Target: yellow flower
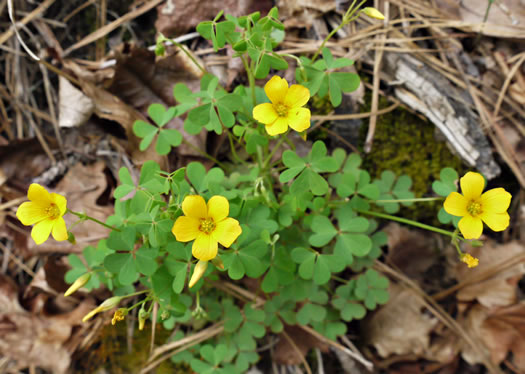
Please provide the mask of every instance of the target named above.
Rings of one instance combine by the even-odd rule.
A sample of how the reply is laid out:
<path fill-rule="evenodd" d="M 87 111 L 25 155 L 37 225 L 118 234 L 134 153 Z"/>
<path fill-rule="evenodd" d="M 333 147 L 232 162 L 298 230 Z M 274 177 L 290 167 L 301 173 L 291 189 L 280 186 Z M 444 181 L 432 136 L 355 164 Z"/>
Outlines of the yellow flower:
<path fill-rule="evenodd" d="M 225 197 L 216 195 L 210 198 L 206 206 L 203 197 L 196 195 L 187 195 L 182 204 L 182 210 L 185 215 L 178 217 L 172 228 L 172 232 L 175 236 L 177 241 L 184 242 L 195 240 L 192 247 L 192 252 L 193 256 L 202 261 L 208 261 L 216 257 L 218 250 L 218 242 L 227 248 L 233 243 L 242 232 L 239 222 L 235 219 L 227 217 L 229 213 L 229 202 Z"/>
<path fill-rule="evenodd" d="M 67 240 L 68 236 L 65 222 L 62 217 L 66 212 L 67 201 L 65 197 L 55 193 L 49 193 L 45 188 L 38 184 L 34 183 L 30 185 L 27 196 L 30 201 L 21 204 L 16 213 L 17 217 L 23 225 L 35 225 L 32 230 L 31 235 L 36 244 L 40 244 L 46 241 L 51 233 L 56 241 L 62 241 Z"/>
<path fill-rule="evenodd" d="M 512 196 L 502 188 L 497 188 L 489 190 L 482 194 L 485 182 L 481 174 L 473 172 L 469 172 L 460 179 L 461 190 L 463 195 L 453 191 L 446 199 L 444 205 L 445 211 L 451 215 L 464 217 L 459 222 L 458 226 L 465 239 L 476 239 L 481 236 L 483 229 L 483 222 L 490 228 L 495 231 L 503 231 L 508 227 L 510 218 L 507 212 Z"/>
<path fill-rule="evenodd" d="M 296 84 L 288 87 L 288 82 L 284 79 L 274 75 L 266 84 L 264 89 L 271 103 L 265 103 L 257 105 L 253 110 L 253 117 L 258 121 L 264 124 L 268 134 L 272 136 L 287 132 L 289 126 L 296 131 L 301 132 L 310 127 L 310 119 L 311 115 L 310 110 L 306 108 L 302 108 L 308 101 L 310 97 L 310 92 L 306 87 Z"/>
<path fill-rule="evenodd" d="M 479 259 L 474 257 L 467 253 L 461 256 L 461 261 L 465 263 L 466 263 L 469 268 L 473 268 L 479 265 Z"/>

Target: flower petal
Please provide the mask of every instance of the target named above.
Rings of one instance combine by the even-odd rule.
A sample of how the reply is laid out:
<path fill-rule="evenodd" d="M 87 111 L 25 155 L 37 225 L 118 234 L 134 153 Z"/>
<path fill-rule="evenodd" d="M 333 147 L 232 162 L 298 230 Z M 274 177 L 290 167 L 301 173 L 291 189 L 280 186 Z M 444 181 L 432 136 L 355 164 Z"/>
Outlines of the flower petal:
<path fill-rule="evenodd" d="M 50 193 L 42 186 L 36 183 L 34 183 L 29 186 L 28 193 L 28 199 L 32 201 L 36 201 L 51 202 L 51 200 Z"/>
<path fill-rule="evenodd" d="M 444 202 L 444 208 L 446 212 L 452 215 L 457 216 L 466 216 L 468 213 L 466 209 L 468 201 L 464 196 L 456 192 L 451 192 Z"/>
<path fill-rule="evenodd" d="M 476 199 L 480 197 L 483 191 L 485 185 L 485 181 L 482 175 L 478 173 L 473 172 L 469 172 L 463 176 L 460 180 L 461 189 L 462 193 L 467 200 L 472 200 Z"/>
<path fill-rule="evenodd" d="M 183 216 L 179 216 L 175 222 L 172 228 L 172 232 L 178 242 L 187 242 L 196 239 L 201 232 L 199 230 L 200 223 L 199 219 L 191 217 Z"/>
<path fill-rule="evenodd" d="M 221 221 L 228 216 L 229 212 L 229 203 L 226 198 L 222 196 L 217 195 L 211 197 L 208 202 L 207 205 L 208 212 L 208 216 L 212 218 L 216 224 Z"/>
<path fill-rule="evenodd" d="M 481 218 L 477 217 L 473 217 L 469 215 L 466 215 L 459 221 L 458 226 L 465 239 L 477 239 L 481 236 L 483 229 L 483 224 Z"/>
<path fill-rule="evenodd" d="M 275 122 L 269 125 L 265 125 L 265 128 L 267 132 L 270 136 L 273 136 L 281 134 L 286 132 L 288 128 L 288 118 L 286 117 L 279 117 Z"/>
<path fill-rule="evenodd" d="M 233 218 L 227 218 L 219 222 L 218 222 L 215 229 L 212 234 L 215 239 L 222 245 L 227 248 L 237 239 L 242 232 L 242 228 L 237 220 Z"/>
<path fill-rule="evenodd" d="M 270 103 L 264 103 L 256 106 L 253 110 L 253 117 L 258 121 L 264 124 L 271 124 L 277 119 L 278 115 L 275 111 L 274 106 Z"/>
<path fill-rule="evenodd" d="M 48 205 L 39 201 L 40 202 L 35 202 L 31 201 L 22 203 L 17 210 L 16 215 L 23 225 L 31 225 L 41 221 L 48 218 L 48 215 L 46 211 Z"/>
<path fill-rule="evenodd" d="M 305 108 L 291 108 L 288 114 L 288 123 L 291 128 L 298 132 L 302 132 L 310 127 L 310 120 L 311 114 L 309 109 Z"/>
<path fill-rule="evenodd" d="M 194 257 L 202 261 L 208 261 L 216 257 L 218 250 L 218 242 L 210 235 L 204 233 L 200 233 L 193 244 L 192 249 L 192 253 Z"/>
<path fill-rule="evenodd" d="M 264 89 L 267 96 L 272 103 L 282 103 L 287 93 L 288 89 L 288 82 L 284 79 L 278 76 L 273 76 L 265 85 Z"/>
<path fill-rule="evenodd" d="M 65 197 L 59 194 L 53 193 L 50 194 L 51 201 L 55 203 L 59 209 L 60 211 L 60 215 L 62 216 L 66 213 L 67 207 L 67 201 Z"/>
<path fill-rule="evenodd" d="M 54 223 L 52 229 L 52 234 L 53 238 L 57 241 L 63 241 L 68 239 L 68 234 L 65 222 L 63 218 L 59 216 L 59 218 L 54 220 Z"/>
<path fill-rule="evenodd" d="M 37 245 L 41 244 L 47 240 L 52 230 L 53 226 L 55 222 L 54 220 L 46 219 L 44 219 L 36 224 L 33 228 L 31 232 L 31 235 L 33 239 Z"/>
<path fill-rule="evenodd" d="M 503 231 L 509 226 L 510 218 L 507 212 L 501 213 L 491 213 L 485 212 L 481 215 L 481 219 L 486 223 L 488 227 L 494 231 Z"/>
<path fill-rule="evenodd" d="M 199 219 L 203 219 L 207 218 L 207 209 L 205 201 L 203 197 L 198 195 L 187 195 L 183 201 L 182 206 L 183 211 L 186 216 L 195 218 Z"/>
<path fill-rule="evenodd" d="M 293 84 L 288 90 L 284 99 L 284 104 L 291 108 L 296 108 L 304 106 L 310 98 L 310 93 L 309 89 L 301 85 Z"/>
<path fill-rule="evenodd" d="M 481 203 L 483 212 L 489 213 L 502 213 L 506 212 L 510 204 L 512 197 L 510 193 L 506 191 L 502 188 L 496 188 L 487 191 L 481 195 L 480 201 Z"/>

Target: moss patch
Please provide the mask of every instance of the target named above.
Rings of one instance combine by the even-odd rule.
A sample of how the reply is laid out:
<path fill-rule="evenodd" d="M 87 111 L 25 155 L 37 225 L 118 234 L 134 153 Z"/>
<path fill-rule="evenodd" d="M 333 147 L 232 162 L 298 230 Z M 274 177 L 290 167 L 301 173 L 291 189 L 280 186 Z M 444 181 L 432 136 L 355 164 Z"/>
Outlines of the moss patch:
<path fill-rule="evenodd" d="M 363 166 L 373 178 L 379 177 L 384 170 L 391 170 L 397 175 L 407 174 L 412 178 L 413 184 L 412 189 L 417 197 L 430 194 L 432 181 L 439 179 L 439 172 L 444 167 L 453 167 L 461 175 L 466 168 L 462 164 L 461 160 L 450 152 L 445 142 L 436 140 L 435 135 L 436 127 L 431 123 L 424 120 L 404 109 L 397 109 L 389 113 L 378 117 L 373 143 L 372 150 L 368 155 L 364 154 Z M 425 221 L 437 222 L 436 216 L 441 204 L 440 202 L 414 204 L 411 208 L 405 208 L 400 214 L 410 218 Z M 369 126 L 362 126 L 361 138 L 363 143 Z M 380 109 L 388 106 L 386 98 L 381 98 L 379 104 Z M 363 110 L 370 111 L 370 101 L 367 96 L 367 104 Z"/>

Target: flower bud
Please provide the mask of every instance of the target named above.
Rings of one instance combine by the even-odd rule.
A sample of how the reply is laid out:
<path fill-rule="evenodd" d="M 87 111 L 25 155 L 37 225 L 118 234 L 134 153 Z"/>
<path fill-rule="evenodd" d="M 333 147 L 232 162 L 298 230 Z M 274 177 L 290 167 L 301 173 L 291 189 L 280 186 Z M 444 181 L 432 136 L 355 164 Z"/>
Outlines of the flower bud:
<path fill-rule="evenodd" d="M 92 318 L 95 315 L 100 312 L 108 311 L 108 310 L 112 309 L 118 305 L 123 298 L 124 297 L 118 296 L 114 296 L 108 299 L 107 299 L 101 304 L 96 308 L 91 311 L 83 317 L 82 321 L 85 322 Z"/>
<path fill-rule="evenodd" d="M 144 309 L 140 309 L 138 315 L 139 326 L 139 330 L 143 330 L 146 320 L 149 318 L 150 314 Z"/>
<path fill-rule="evenodd" d="M 214 266 L 221 270 L 224 270 L 225 268 L 223 262 L 221 258 L 217 256 L 218 257 L 213 258 L 211 261 Z"/>
<path fill-rule="evenodd" d="M 362 11 L 363 13 L 368 16 L 375 19 L 384 20 L 385 18 L 383 14 L 378 10 L 376 8 L 370 7 L 366 7 L 362 9 Z"/>
<path fill-rule="evenodd" d="M 194 286 L 201 278 L 205 272 L 207 268 L 208 264 L 208 261 L 205 261 L 199 260 L 196 266 L 195 267 L 189 283 L 190 288 Z"/>
<path fill-rule="evenodd" d="M 64 294 L 65 297 L 69 296 L 80 289 L 81 288 L 88 283 L 91 277 L 91 273 L 86 273 L 81 276 L 77 278 Z"/>

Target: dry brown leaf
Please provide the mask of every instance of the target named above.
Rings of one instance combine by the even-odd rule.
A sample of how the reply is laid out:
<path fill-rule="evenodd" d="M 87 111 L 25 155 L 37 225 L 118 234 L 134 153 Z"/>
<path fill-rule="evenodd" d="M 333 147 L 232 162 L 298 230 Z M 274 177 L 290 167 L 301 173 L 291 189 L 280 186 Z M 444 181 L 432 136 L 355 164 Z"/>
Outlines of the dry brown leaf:
<path fill-rule="evenodd" d="M 467 316 L 466 323 L 467 327 L 475 337 L 484 343 L 490 352 L 491 358 L 494 363 L 498 365 L 506 358 L 509 353 L 513 353 L 513 362 L 516 367 L 523 372 L 525 372 L 525 301 L 511 306 L 490 311 L 479 304 L 472 308 Z M 481 359 L 466 345 L 462 350 L 462 355 L 465 360 L 471 364 L 481 363 Z"/>
<path fill-rule="evenodd" d="M 469 301 L 476 300 L 485 307 L 490 308 L 512 305 L 517 301 L 517 283 L 525 272 L 525 263 L 521 262 L 485 280 L 462 288 L 457 294 L 457 299 L 464 302 Z M 468 251 L 474 256 L 479 258 L 479 266 L 475 268 L 468 268 L 463 263 L 459 263 L 457 269 L 457 277 L 459 281 L 464 281 L 472 277 L 478 277 L 497 264 L 525 255 L 525 246 L 517 241 L 510 242 L 502 245 L 488 239 L 482 247 L 474 248 Z"/>
<path fill-rule="evenodd" d="M 205 1 L 196 1 L 168 0 L 157 7 L 158 17 L 155 26 L 156 30 L 167 36 L 184 33 L 195 28 L 200 22 L 214 19 L 217 14 L 222 10 L 227 14 L 231 14 L 235 16 L 241 16 L 249 14 L 256 11 L 260 11 L 264 16 L 271 8 L 273 4 L 270 0 L 239 0 Z"/>
<path fill-rule="evenodd" d="M 18 362 L 18 367 L 23 368 L 32 365 L 46 369 L 57 374 L 66 373 L 70 363 L 70 352 L 66 347 L 66 342 L 72 338 L 73 326 L 81 324 L 81 319 L 93 306 L 86 302 L 81 304 L 69 313 L 55 316 L 37 315 L 27 312 L 18 302 L 16 287 L 10 279 L 4 276 L 0 276 L 0 336 L 0 354 Z"/>
<path fill-rule="evenodd" d="M 77 127 L 85 123 L 90 118 L 94 111 L 94 106 L 93 101 L 80 90 L 74 86 L 65 77 L 59 76 L 59 127 Z"/>
<path fill-rule="evenodd" d="M 439 10 L 452 19 L 464 22 L 456 26 L 470 31 L 480 32 L 485 35 L 500 37 L 525 38 L 525 3 L 521 0 L 507 0 L 495 1 L 491 6 L 487 21 L 483 25 L 483 21 L 488 3 L 488 1 L 470 0 L 455 1 L 451 0 L 436 0 L 435 3 Z"/>
<path fill-rule="evenodd" d="M 288 27 L 302 27 L 311 28 L 314 19 L 336 8 L 336 3 L 332 0 L 279 0 L 276 4 L 279 10 L 280 16 L 285 19 L 284 24 Z"/>
<path fill-rule="evenodd" d="M 406 354 L 422 355 L 428 350 L 430 341 L 430 333 L 438 323 L 437 319 L 423 313 L 424 304 L 420 298 L 410 289 L 404 288 L 392 283 L 389 290 L 390 298 L 387 304 L 383 306 L 375 313 L 371 317 L 366 319 L 362 331 L 368 344 L 373 345 L 376 349 L 381 357 L 387 357 L 393 354 L 401 355 Z"/>
<path fill-rule="evenodd" d="M 390 223 L 384 230 L 388 235 L 388 249 L 387 262 L 392 263 L 405 274 L 412 278 L 422 278 L 423 273 L 431 267 L 437 260 L 435 244 L 429 235 L 417 230 L 410 230 L 396 223 Z"/>

